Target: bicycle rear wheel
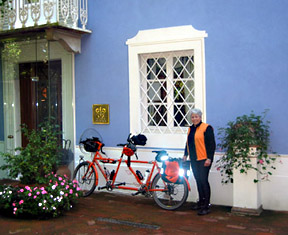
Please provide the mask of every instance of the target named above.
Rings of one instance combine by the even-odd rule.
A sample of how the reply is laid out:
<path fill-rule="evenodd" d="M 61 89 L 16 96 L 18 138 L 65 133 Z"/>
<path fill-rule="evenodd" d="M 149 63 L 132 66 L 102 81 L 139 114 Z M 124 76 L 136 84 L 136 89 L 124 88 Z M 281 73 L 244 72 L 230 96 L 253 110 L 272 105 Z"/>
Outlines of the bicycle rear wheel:
<path fill-rule="evenodd" d="M 160 190 L 158 191 L 154 191 L 153 194 L 153 198 L 157 204 L 157 205 L 166 210 L 174 210 L 180 207 L 186 202 L 188 195 L 188 188 L 187 184 L 185 180 L 183 180 L 183 183 L 179 184 L 170 183 L 164 182 L 161 178 L 160 174 L 158 173 L 155 177 L 152 183 L 152 189 Z"/>
<path fill-rule="evenodd" d="M 79 187 L 81 188 L 83 192 L 83 196 L 86 197 L 93 193 L 97 185 L 96 184 L 96 173 L 94 168 L 92 167 L 89 168 L 90 163 L 88 162 L 81 162 L 76 168 L 73 175 L 73 179 L 77 180 L 78 182 Z"/>

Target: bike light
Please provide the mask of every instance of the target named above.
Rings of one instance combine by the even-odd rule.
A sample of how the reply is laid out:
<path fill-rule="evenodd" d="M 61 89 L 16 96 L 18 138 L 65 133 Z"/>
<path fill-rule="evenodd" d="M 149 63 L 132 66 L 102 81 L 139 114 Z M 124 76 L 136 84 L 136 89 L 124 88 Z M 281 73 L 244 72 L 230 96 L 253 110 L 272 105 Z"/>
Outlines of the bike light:
<path fill-rule="evenodd" d="M 180 168 L 179 171 L 179 173 L 178 173 L 180 177 L 183 177 L 184 175 L 184 169 Z"/>
<path fill-rule="evenodd" d="M 181 178 L 182 177 L 185 175 L 187 177 L 189 177 L 191 172 L 189 171 L 191 170 L 186 170 L 186 173 L 185 170 L 182 168 L 180 168 L 178 174 Z"/>
<path fill-rule="evenodd" d="M 161 156 L 161 161 L 165 161 L 168 160 L 169 156 L 168 158 L 168 155 L 165 155 Z"/>

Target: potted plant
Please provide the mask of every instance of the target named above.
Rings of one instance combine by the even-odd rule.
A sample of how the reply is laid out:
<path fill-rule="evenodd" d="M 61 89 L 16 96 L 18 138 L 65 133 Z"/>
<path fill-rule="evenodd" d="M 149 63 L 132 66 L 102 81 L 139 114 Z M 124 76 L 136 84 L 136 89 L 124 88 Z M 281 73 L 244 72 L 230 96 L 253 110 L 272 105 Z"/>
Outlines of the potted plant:
<path fill-rule="evenodd" d="M 74 157 L 73 153 L 71 149 L 71 140 L 67 139 L 63 139 L 63 146 L 59 153 L 59 157 L 57 167 L 57 173 L 59 174 L 66 175 L 70 180 L 71 176 L 71 172 L 69 168 L 70 163 L 73 161 Z"/>
<path fill-rule="evenodd" d="M 219 146 L 221 150 L 224 150 L 224 155 L 216 163 L 217 170 L 220 171 L 222 178 L 222 183 L 226 184 L 230 182 L 233 183 L 233 170 L 239 170 L 240 173 L 246 173 L 251 170 L 257 171 L 261 175 L 260 180 L 267 180 L 272 173 L 271 170 L 276 169 L 273 165 L 277 157 L 268 155 L 269 139 L 270 134 L 269 130 L 270 126 L 269 127 L 270 122 L 264 120 L 268 109 L 260 115 L 255 115 L 252 110 L 251 115 L 244 115 L 237 117 L 235 121 L 231 121 L 227 123 L 226 127 L 219 128 L 219 136 L 220 142 Z M 257 158 L 257 166 L 251 164 L 251 158 Z M 256 184 L 260 179 L 254 179 Z"/>

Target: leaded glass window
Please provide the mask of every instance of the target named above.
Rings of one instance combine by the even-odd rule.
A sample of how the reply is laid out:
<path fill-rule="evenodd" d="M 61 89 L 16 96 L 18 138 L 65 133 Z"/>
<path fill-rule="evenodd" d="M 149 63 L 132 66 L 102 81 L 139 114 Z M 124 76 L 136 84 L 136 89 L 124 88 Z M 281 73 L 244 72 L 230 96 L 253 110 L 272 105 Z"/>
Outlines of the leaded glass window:
<path fill-rule="evenodd" d="M 160 53 L 144 54 L 140 54 L 140 78 L 141 100 L 141 131 L 144 133 L 183 133 L 187 131 L 183 129 L 189 125 L 188 111 L 195 106 L 194 81 L 195 83 L 194 72 L 194 50 L 184 51 Z"/>

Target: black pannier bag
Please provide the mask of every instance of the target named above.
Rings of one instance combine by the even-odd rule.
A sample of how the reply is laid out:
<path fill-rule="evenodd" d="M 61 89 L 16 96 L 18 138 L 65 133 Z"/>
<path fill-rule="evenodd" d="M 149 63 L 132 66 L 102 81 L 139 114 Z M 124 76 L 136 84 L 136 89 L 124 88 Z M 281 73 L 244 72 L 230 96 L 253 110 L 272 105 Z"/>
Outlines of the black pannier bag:
<path fill-rule="evenodd" d="M 137 136 L 132 136 L 131 139 L 134 145 L 139 145 L 143 146 L 146 145 L 147 140 L 146 136 L 142 134 L 138 134 Z"/>
<path fill-rule="evenodd" d="M 86 140 L 81 142 L 82 143 L 83 143 L 85 151 L 90 152 L 97 152 L 99 146 L 98 141 L 99 143 L 99 139 L 97 138 L 87 138 Z"/>

